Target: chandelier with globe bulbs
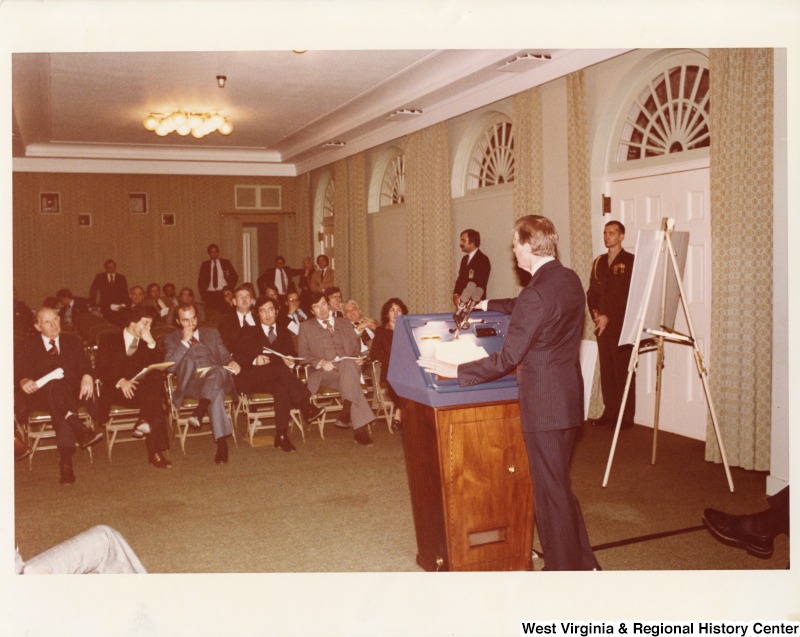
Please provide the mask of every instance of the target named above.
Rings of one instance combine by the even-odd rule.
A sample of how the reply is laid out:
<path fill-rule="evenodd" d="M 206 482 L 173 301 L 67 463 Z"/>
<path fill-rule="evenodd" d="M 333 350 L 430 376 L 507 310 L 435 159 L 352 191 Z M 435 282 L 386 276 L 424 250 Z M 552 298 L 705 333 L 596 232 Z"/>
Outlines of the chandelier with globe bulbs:
<path fill-rule="evenodd" d="M 226 118 L 216 112 L 210 113 L 189 112 L 180 110 L 166 115 L 151 112 L 144 120 L 143 124 L 146 129 L 153 132 L 162 137 L 174 132 L 182 136 L 191 135 L 198 139 L 216 131 L 223 135 L 229 135 L 233 129 L 232 123 Z"/>

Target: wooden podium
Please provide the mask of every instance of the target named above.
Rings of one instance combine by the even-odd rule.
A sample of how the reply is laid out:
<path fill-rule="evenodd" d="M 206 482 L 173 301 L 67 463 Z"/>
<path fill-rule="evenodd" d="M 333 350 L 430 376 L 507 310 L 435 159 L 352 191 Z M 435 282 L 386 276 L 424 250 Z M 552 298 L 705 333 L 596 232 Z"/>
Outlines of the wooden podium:
<path fill-rule="evenodd" d="M 403 431 L 404 447 L 418 550 L 417 563 L 428 571 L 483 571 L 530 570 L 534 516 L 533 494 L 525 442 L 521 430 L 518 401 L 507 401 L 434 407 L 409 400 L 404 405 Z"/>

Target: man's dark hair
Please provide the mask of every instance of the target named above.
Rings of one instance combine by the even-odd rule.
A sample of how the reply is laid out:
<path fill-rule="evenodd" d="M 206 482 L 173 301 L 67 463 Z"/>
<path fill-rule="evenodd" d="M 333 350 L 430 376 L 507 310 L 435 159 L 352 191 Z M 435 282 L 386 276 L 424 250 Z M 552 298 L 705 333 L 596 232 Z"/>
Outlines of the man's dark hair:
<path fill-rule="evenodd" d="M 59 289 L 56 293 L 55 298 L 60 299 L 66 297 L 71 299 L 74 298 L 73 295 L 70 290 L 66 288 Z"/>
<path fill-rule="evenodd" d="M 474 244 L 476 247 L 480 247 L 481 240 L 479 232 L 473 229 L 467 229 L 462 231 L 461 235 L 466 234 L 470 243 Z"/>
<path fill-rule="evenodd" d="M 309 296 L 309 307 L 317 303 L 322 299 L 325 298 L 325 293 L 312 291 Z M 327 303 L 327 299 L 326 300 Z"/>
<path fill-rule="evenodd" d="M 182 328 L 180 321 L 180 313 L 181 311 L 185 312 L 191 309 L 195 310 L 195 316 L 197 316 L 197 306 L 193 303 L 184 303 L 182 302 L 176 307 L 174 317 L 174 322 L 177 327 Z"/>
<path fill-rule="evenodd" d="M 255 309 L 258 310 L 267 303 L 270 303 L 275 311 L 278 312 L 279 308 L 278 307 L 278 302 L 272 297 L 265 295 L 261 295 L 256 302 Z"/>
<path fill-rule="evenodd" d="M 215 249 L 219 250 L 219 246 L 217 244 L 213 243 L 210 243 L 207 248 L 207 252 L 211 250 L 213 248 L 217 248 Z"/>
<path fill-rule="evenodd" d="M 324 290 L 324 296 L 326 297 L 326 301 L 329 301 L 331 295 L 335 294 L 336 293 L 340 293 L 341 295 L 341 289 L 338 287 L 334 286 L 330 286 Z"/>
<path fill-rule="evenodd" d="M 141 319 L 146 317 L 151 319 L 154 322 L 158 319 L 158 314 L 152 306 L 146 305 L 139 305 L 129 309 L 127 316 L 128 323 L 138 323 Z"/>
<path fill-rule="evenodd" d="M 624 235 L 625 233 L 625 227 L 621 222 L 614 220 L 613 220 L 606 223 L 604 227 L 607 227 L 611 225 L 615 225 L 617 226 L 620 233 Z"/>

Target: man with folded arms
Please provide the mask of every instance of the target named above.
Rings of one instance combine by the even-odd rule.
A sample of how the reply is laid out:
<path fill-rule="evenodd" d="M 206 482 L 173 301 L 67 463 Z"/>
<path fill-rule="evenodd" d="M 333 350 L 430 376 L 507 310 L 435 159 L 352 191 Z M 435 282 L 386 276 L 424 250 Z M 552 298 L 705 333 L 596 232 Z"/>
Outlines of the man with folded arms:
<path fill-rule="evenodd" d="M 368 401 L 361 390 L 360 376 L 363 360 L 360 356 L 360 340 L 348 319 L 334 317 L 323 294 L 315 291 L 310 298 L 313 317 L 301 324 L 299 335 L 299 355 L 308 365 L 308 387 L 312 394 L 316 393 L 321 386 L 339 390 L 343 400 L 352 403 L 351 416 L 355 442 L 365 446 L 373 446 L 367 427 L 375 418 Z"/>
<path fill-rule="evenodd" d="M 149 306 L 139 306 L 129 310 L 128 326 L 120 332 L 102 335 L 98 346 L 97 371 L 102 383 L 99 399 L 99 416 L 101 422 L 107 422 L 112 404 L 139 409 L 140 415 L 133 431 L 133 437 L 145 438 L 149 462 L 155 467 L 165 469 L 172 466 L 165 453 L 169 446 L 169 437 L 163 405 L 163 376 L 160 370 L 151 370 L 138 380 L 133 377 L 152 364 L 162 362 L 162 357 L 150 330 L 156 318 L 156 310 Z"/>
<path fill-rule="evenodd" d="M 58 311 L 51 308 L 43 307 L 37 311 L 34 326 L 38 333 L 15 348 L 15 375 L 17 384 L 27 396 L 27 407 L 30 411 L 41 410 L 49 412 L 56 435 L 56 443 L 59 451 L 60 483 L 68 485 L 75 483 L 72 458 L 76 441 L 83 450 L 103 439 L 103 433 L 93 431 L 83 424 L 78 416 L 80 400 L 91 399 L 94 394 L 94 383 L 91 374 L 91 367 L 80 338 L 72 334 L 62 333 Z"/>
<path fill-rule="evenodd" d="M 315 407 L 310 401 L 311 393 L 292 370 L 294 361 L 266 351 L 271 350 L 287 356 L 295 356 L 292 334 L 284 325 L 278 323 L 277 302 L 270 297 L 261 296 L 256 303 L 259 325 L 254 328 L 244 328 L 234 350 L 234 357 L 243 370 L 236 378 L 237 389 L 242 393 L 271 393 L 275 401 L 276 436 L 274 446 L 288 452 L 296 450 L 288 436 L 291 408 L 299 409 L 309 423 L 322 416 L 326 410 Z"/>
<path fill-rule="evenodd" d="M 175 362 L 168 370 L 177 376 L 177 387 L 173 395 L 174 404 L 179 408 L 185 398 L 196 398 L 199 404 L 188 420 L 189 426 L 198 430 L 204 418 L 209 417 L 217 447 L 215 463 L 225 465 L 228 461 L 227 438 L 234 432 L 225 407 L 225 394 L 235 392 L 233 376 L 239 373 L 241 369 L 225 346 L 217 329 L 208 327 L 198 328 L 197 310 L 194 304 L 181 303 L 176 309 L 178 329 L 165 338 L 165 360 Z"/>

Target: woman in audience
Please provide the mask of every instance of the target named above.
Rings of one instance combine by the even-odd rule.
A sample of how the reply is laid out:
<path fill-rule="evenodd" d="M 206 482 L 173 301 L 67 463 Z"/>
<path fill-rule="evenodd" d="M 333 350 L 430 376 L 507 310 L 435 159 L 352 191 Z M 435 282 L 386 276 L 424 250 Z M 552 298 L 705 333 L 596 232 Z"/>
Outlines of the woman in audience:
<path fill-rule="evenodd" d="M 395 405 L 395 409 L 392 424 L 392 431 L 399 431 L 402 426 L 402 413 L 400 399 L 388 383 L 387 380 L 394 330 L 397 317 L 408 313 L 408 308 L 401 299 L 394 297 L 386 301 L 382 307 L 380 314 L 381 325 L 376 329 L 374 339 L 370 351 L 370 357 L 377 360 L 381 363 L 381 385 L 386 387 L 389 396 Z"/>

